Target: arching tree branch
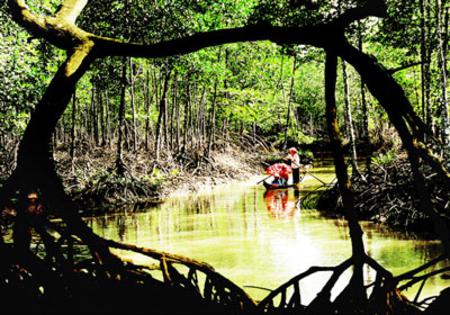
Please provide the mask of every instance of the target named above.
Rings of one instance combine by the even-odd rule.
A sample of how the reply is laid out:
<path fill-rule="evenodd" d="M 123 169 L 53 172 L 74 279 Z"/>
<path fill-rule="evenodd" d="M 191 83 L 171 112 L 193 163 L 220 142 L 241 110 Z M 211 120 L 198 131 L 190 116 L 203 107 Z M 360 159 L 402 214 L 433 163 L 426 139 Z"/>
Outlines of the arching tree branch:
<path fill-rule="evenodd" d="M 43 38 L 59 48 L 66 50 L 71 50 L 81 44 L 82 42 L 89 41 L 89 36 L 94 36 L 73 25 L 77 17 L 86 4 L 87 0 L 66 0 L 55 16 L 45 17 L 38 16 L 32 13 L 27 6 L 25 0 L 8 0 L 10 11 L 14 20 L 36 38 Z"/>
<path fill-rule="evenodd" d="M 54 17 L 39 17 L 32 14 L 27 8 L 24 0 L 9 0 L 9 5 L 14 19 L 36 37 L 44 38 L 56 46 L 66 50 L 78 46 L 80 41 L 92 40 L 96 45 L 96 52 L 100 55 L 107 55 L 154 58 L 190 53 L 208 47 L 229 43 L 268 40 L 281 44 L 298 44 L 313 45 L 317 47 L 324 47 L 332 43 L 336 32 L 357 20 L 372 16 L 383 16 L 386 9 L 383 0 L 369 1 L 366 6 L 350 9 L 334 20 L 328 23 L 321 23 L 313 26 L 297 27 L 277 27 L 264 24 L 252 25 L 243 27 L 198 33 L 184 38 L 149 44 L 128 43 L 115 39 L 96 35 L 85 31 L 75 26 L 76 19 L 87 3 L 87 0 L 66 0 Z"/>
<path fill-rule="evenodd" d="M 76 20 L 81 12 L 87 4 L 89 0 L 65 0 L 55 15 L 55 18 L 58 19 L 66 21 L 68 23 L 75 24 Z"/>

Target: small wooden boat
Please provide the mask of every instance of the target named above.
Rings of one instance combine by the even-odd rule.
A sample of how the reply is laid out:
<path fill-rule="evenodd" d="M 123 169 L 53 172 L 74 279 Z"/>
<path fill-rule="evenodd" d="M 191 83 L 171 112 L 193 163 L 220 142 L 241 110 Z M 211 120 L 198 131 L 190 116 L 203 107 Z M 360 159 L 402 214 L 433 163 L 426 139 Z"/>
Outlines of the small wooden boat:
<path fill-rule="evenodd" d="M 264 187 L 268 190 L 279 189 L 285 189 L 294 187 L 298 187 L 297 186 L 296 184 L 287 185 L 273 184 L 268 183 L 265 181 L 263 181 L 263 183 Z"/>

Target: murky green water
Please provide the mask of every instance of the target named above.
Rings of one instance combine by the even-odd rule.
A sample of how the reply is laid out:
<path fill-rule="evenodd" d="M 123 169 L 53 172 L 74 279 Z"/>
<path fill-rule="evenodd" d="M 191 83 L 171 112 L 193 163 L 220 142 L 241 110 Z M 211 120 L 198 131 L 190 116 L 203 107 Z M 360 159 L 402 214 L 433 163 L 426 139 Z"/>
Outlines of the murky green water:
<path fill-rule="evenodd" d="M 202 195 L 173 198 L 158 206 L 143 213 L 125 213 L 94 218 L 90 219 L 90 223 L 96 232 L 105 237 L 139 245 L 184 255 L 209 263 L 218 271 L 245 289 L 255 299 L 262 299 L 268 292 L 258 288 L 245 287 L 254 286 L 273 289 L 312 266 L 330 266 L 342 262 L 350 256 L 351 249 L 345 220 L 325 218 L 314 210 L 306 210 L 298 207 L 297 197 L 292 188 L 288 191 L 278 190 L 264 196 L 264 188 L 251 182 L 220 187 Z M 439 242 L 414 239 L 400 233 L 394 233 L 369 223 L 363 223 L 365 234 L 365 242 L 368 253 L 380 263 L 396 275 L 418 266 L 439 254 Z M 422 297 L 434 295 L 449 285 L 449 281 L 438 278 L 433 278 L 427 281 Z M 318 275 L 302 284 L 308 293 L 305 300 L 313 298 L 326 279 L 326 275 Z M 311 178 L 303 182 L 302 193 L 315 187 L 319 182 Z M 330 173 L 316 169 L 314 174 L 323 180 L 330 181 L 334 176 Z M 373 280 L 374 275 L 371 269 L 366 269 L 367 282 Z M 416 290 L 410 290 L 405 293 L 410 297 L 414 297 Z"/>

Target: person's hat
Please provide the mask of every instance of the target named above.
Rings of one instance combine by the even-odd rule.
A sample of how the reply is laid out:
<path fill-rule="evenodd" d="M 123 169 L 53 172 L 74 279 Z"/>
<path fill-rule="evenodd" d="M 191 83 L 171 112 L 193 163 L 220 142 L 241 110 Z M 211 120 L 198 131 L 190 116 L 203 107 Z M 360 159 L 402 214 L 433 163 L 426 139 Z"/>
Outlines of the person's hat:
<path fill-rule="evenodd" d="M 38 194 L 35 192 L 31 192 L 33 193 L 28 194 L 27 198 L 30 199 L 38 199 Z"/>
<path fill-rule="evenodd" d="M 291 147 L 290 149 L 289 147 L 289 151 L 288 149 L 289 153 L 293 153 L 294 154 L 298 152 L 296 148 L 295 147 Z"/>

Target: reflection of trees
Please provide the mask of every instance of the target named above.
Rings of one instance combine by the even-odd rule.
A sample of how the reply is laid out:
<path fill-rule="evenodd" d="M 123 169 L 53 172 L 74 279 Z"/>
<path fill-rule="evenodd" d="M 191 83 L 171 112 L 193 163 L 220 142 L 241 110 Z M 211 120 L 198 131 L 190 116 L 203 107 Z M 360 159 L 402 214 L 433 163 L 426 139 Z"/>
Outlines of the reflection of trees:
<path fill-rule="evenodd" d="M 116 223 L 118 234 L 119 240 L 124 242 L 126 230 L 126 219 L 125 214 L 120 214 L 116 216 Z"/>

